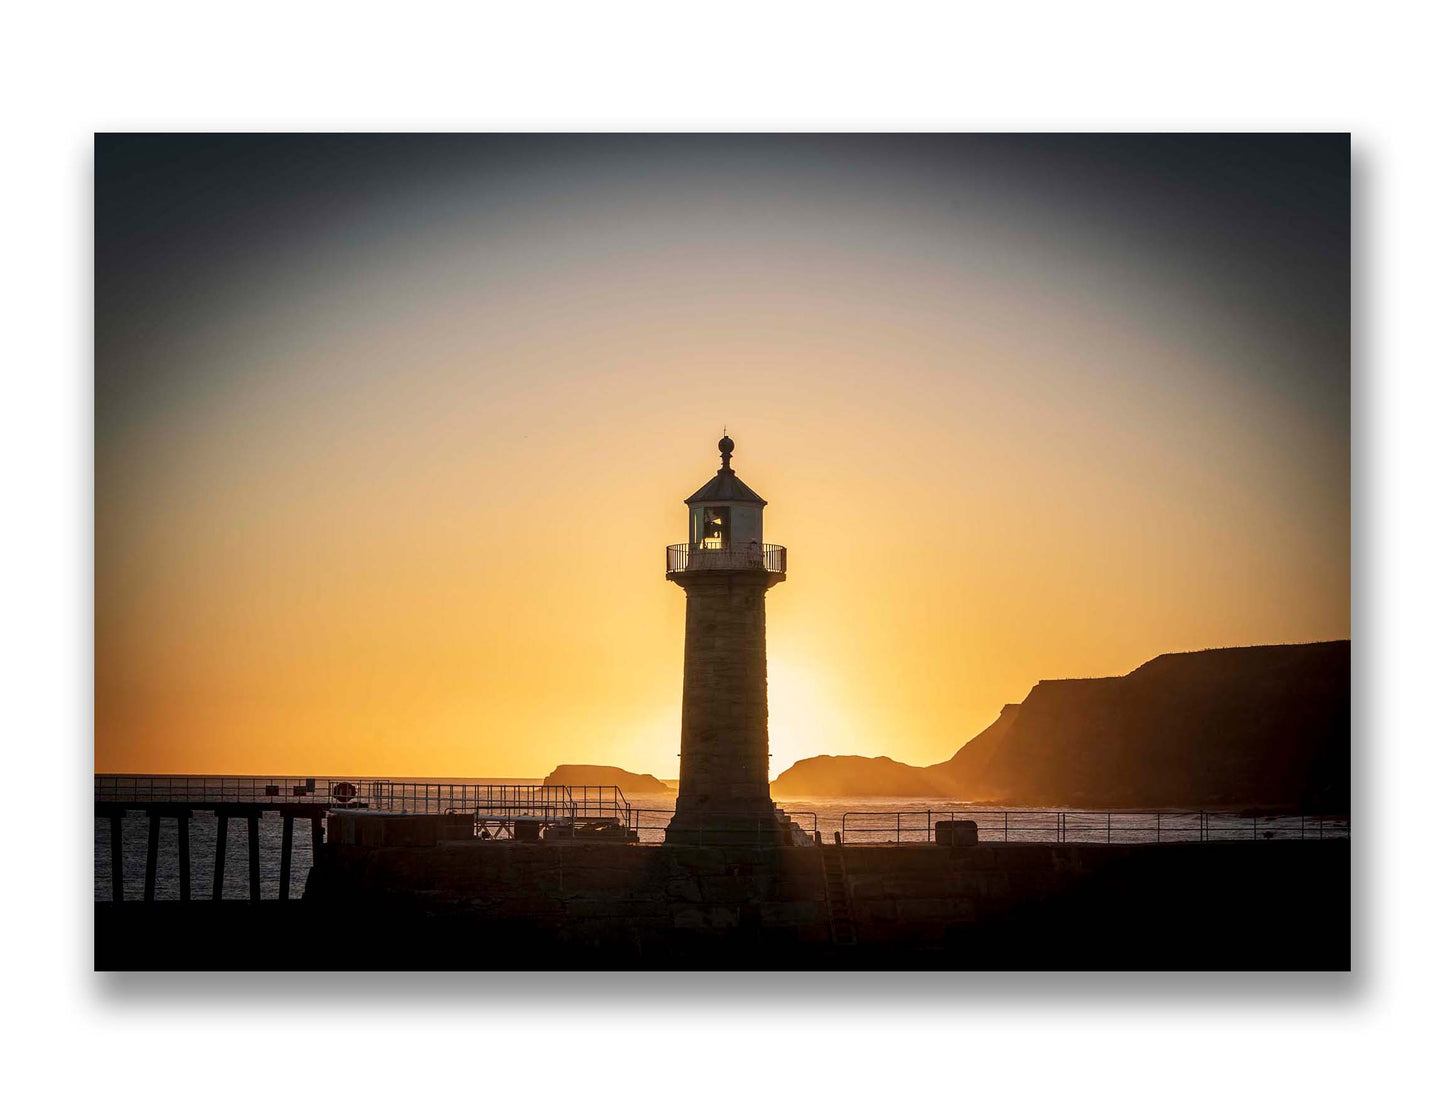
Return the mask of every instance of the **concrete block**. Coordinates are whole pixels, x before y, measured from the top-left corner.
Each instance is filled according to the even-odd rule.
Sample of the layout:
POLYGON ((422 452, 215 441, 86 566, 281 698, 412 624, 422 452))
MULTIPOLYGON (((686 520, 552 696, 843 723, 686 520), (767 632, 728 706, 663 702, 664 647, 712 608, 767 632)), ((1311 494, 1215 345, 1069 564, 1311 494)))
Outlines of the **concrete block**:
POLYGON ((349 818, 353 825, 353 840, 357 845, 372 848, 380 848, 385 846, 386 834, 383 818, 375 816, 354 816, 349 818))
POLYGON ((437 843, 440 818, 419 816, 375 818, 382 827, 385 845, 389 847, 432 847, 437 843))
POLYGON ((937 844, 943 846, 973 846, 978 844, 978 826, 975 820, 946 820, 935 823, 935 839, 937 844))

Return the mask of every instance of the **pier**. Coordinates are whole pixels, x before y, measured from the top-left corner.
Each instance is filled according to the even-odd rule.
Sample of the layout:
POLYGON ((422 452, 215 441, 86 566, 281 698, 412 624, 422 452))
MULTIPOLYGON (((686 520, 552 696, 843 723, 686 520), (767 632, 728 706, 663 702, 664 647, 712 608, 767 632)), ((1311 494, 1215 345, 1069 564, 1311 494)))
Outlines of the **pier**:
MULTIPOLYGON (((407 830, 396 818, 449 818, 445 835, 494 841, 593 840, 650 846, 662 843, 674 811, 633 806, 618 788, 479 783, 458 781, 400 782, 382 779, 219 776, 96 776, 94 816, 109 821, 112 900, 125 900, 121 825, 129 814, 147 818, 146 864, 140 900, 154 901, 161 823, 175 821, 181 901, 193 899, 190 821, 196 814, 215 816, 217 829, 211 899, 221 899, 230 822, 245 822, 249 900, 261 900, 260 821, 263 816, 279 817, 282 826, 278 897, 290 899, 296 820, 309 824, 313 856, 321 853, 329 813, 375 814, 393 821, 390 829, 378 821, 359 829, 357 818, 344 818, 342 842, 387 838, 407 830)), ((830 812, 823 823, 816 812, 776 809, 771 816, 737 824, 724 842, 753 847, 809 846, 822 828, 847 848, 950 843, 956 825, 965 825, 978 842, 1147 844, 1349 839, 1348 817, 1250 812, 1006 809, 983 807, 932 809, 853 809, 830 812)), ((683 845, 718 842, 717 833, 692 836, 673 826, 672 839, 683 845)), ((428 839, 442 830, 433 826, 428 839)))
POLYGON ((222 896, 229 824, 235 819, 246 823, 249 900, 261 901, 260 856, 260 817, 269 812, 280 816, 282 823, 282 845, 278 892, 281 900, 289 900, 295 821, 299 818, 310 822, 313 855, 319 853, 324 837, 324 822, 329 805, 303 802, 276 808, 254 803, 196 800, 195 801, 95 800, 95 816, 110 821, 110 858, 113 901, 124 901, 125 893, 122 836, 124 818, 133 812, 145 816, 148 822, 146 856, 142 901, 154 902, 160 828, 163 819, 176 821, 181 901, 192 900, 190 821, 197 812, 216 816, 216 840, 211 897, 219 902, 222 896))
POLYGON ((337 968, 366 955, 395 967, 600 966, 825 966, 842 962, 887 967, 925 964, 995 968, 1045 963, 1122 967, 1214 968, 1251 962, 1311 968, 1348 962, 1349 822, 1347 818, 1245 812, 1026 810, 984 808, 776 811, 767 831, 748 825, 721 841, 712 826, 692 839, 670 826, 671 810, 635 807, 615 788, 335 778, 98 776, 94 812, 110 824, 111 899, 96 901, 97 961, 104 968, 337 968), (177 825, 180 901, 156 899, 160 830, 165 819, 177 825), (222 900, 228 825, 245 821, 245 899, 222 900), (120 828, 127 818, 146 820, 144 885, 125 886, 120 828), (261 818, 280 820, 280 885, 274 899, 262 899, 261 818), (312 860, 303 904, 290 887, 298 818, 311 830, 312 860), (191 819, 212 815, 218 828, 214 854, 192 855, 191 819), (192 877, 195 861, 215 863, 210 890, 198 901, 192 877), (379 922, 393 937, 378 951, 373 935, 379 922))
POLYGON ((439 817, 471 814, 473 828, 469 835, 495 839, 538 839, 546 832, 605 839, 609 831, 623 840, 636 818, 633 810, 617 788, 432 782, 396 782, 378 779, 221 776, 96 776, 94 815, 109 822, 112 901, 125 901, 122 826, 131 813, 147 819, 146 862, 141 901, 154 902, 161 823, 168 819, 176 823, 181 901, 192 900, 190 821, 197 813, 216 817, 216 840, 211 898, 221 900, 230 821, 246 822, 248 898, 261 901, 260 818, 265 815, 278 816, 282 825, 278 898, 289 900, 296 820, 309 821, 313 855, 319 854, 325 837, 326 816, 333 811, 439 817))

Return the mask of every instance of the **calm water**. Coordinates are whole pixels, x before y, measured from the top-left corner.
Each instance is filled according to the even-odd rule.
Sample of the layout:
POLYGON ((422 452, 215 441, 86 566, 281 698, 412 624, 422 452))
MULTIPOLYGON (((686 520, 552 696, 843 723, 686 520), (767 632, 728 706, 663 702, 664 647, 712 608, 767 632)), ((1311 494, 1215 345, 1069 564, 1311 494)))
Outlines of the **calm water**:
MULTIPOLYGON (((1339 838, 1349 833, 1345 820, 1290 817, 1250 819, 1233 814, 1211 813, 1203 820, 1198 812, 1133 813, 1086 810, 998 810, 955 802, 883 797, 874 799, 796 798, 779 802, 807 832, 818 831, 830 842, 837 831, 851 844, 927 841, 930 824, 953 817, 976 820, 982 840, 1053 842, 1063 838, 1071 842, 1177 842, 1230 839, 1339 838)), ((209 899, 213 887, 216 819, 199 813, 190 822, 192 897, 209 899)), ((125 818, 122 840, 127 899, 140 899, 143 887, 147 833, 147 818, 134 814, 125 818)), ((223 897, 243 900, 248 894, 246 822, 233 820, 229 823, 223 897)), ((279 815, 261 817, 259 845, 262 897, 278 898, 282 827, 279 815)), ((175 821, 161 820, 156 881, 156 899, 179 900, 179 865, 175 821)), ((673 794, 626 795, 634 809, 643 842, 659 842, 673 811, 673 794)), ((95 819, 95 900, 111 900, 110 821, 95 819)), ((312 860, 310 822, 297 820, 293 840, 291 897, 301 897, 312 860)), ((467 782, 528 783, 540 781, 521 779, 471 779, 467 782)))

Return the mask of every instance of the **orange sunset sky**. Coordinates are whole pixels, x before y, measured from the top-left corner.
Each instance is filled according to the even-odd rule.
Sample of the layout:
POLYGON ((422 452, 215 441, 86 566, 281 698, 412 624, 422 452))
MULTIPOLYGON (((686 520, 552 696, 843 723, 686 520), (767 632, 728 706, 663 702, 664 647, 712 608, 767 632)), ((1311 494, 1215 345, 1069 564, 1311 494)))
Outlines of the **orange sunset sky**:
POLYGON ((773 773, 815 753, 884 755, 919 764, 945 759, 1041 678, 1119 675, 1163 651, 1349 636, 1349 140, 1342 138, 600 136, 98 139, 96 171, 96 767, 97 771, 539 777, 560 762, 596 762, 676 777, 685 595, 663 579, 665 545, 687 539, 684 498, 712 476, 725 423, 740 476, 766 499, 765 539, 789 547, 789 578, 767 596, 773 773))

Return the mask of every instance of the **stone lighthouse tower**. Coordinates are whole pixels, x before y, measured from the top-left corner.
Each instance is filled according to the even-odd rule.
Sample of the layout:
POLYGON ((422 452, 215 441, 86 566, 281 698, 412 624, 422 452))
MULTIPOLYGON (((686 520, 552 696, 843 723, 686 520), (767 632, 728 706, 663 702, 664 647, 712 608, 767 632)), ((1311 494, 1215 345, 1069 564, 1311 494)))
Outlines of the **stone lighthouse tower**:
POLYGON ((668 843, 751 843, 770 840, 783 831, 770 797, 764 595, 770 587, 786 578, 786 548, 763 543, 762 513, 767 502, 744 484, 731 467, 734 442, 725 435, 718 443, 722 463, 716 475, 689 498, 689 541, 667 549, 667 578, 684 588, 687 598, 679 790, 675 814, 666 833, 668 843))

